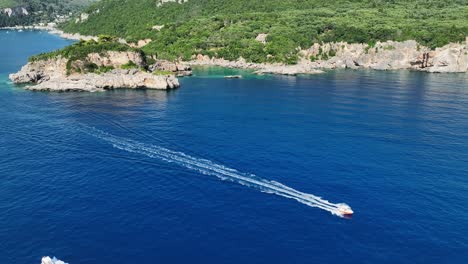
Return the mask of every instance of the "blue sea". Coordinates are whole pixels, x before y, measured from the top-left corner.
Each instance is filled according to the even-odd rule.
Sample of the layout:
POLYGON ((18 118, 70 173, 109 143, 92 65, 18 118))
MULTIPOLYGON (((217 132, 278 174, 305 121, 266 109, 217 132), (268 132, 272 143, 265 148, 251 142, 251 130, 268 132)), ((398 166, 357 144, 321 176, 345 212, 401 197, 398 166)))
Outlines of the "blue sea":
POLYGON ((11 84, 7 74, 17 71, 30 55, 63 47, 71 42, 39 31, 12 32, 0 31, 0 263, 39 264, 42 256, 55 256, 71 264, 128 263, 400 263, 468 263, 468 74, 432 74, 404 71, 337 70, 318 75, 291 77, 253 75, 249 72, 214 68, 197 68, 193 77, 181 79, 182 88, 172 91, 138 90, 116 90, 100 93, 66 93, 32 92, 11 84), (339 217, 333 207, 344 202, 355 212, 352 218, 339 217), (243 74, 244 79, 223 79, 228 74, 243 74))

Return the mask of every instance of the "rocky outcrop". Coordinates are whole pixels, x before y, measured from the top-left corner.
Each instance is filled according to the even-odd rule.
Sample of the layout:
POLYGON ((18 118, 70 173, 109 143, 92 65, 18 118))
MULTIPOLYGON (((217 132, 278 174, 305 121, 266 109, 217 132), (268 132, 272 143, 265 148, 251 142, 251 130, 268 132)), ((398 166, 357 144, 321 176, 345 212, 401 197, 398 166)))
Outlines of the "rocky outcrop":
POLYGON ((93 63, 100 67, 111 67, 118 68, 122 66, 132 62, 136 65, 140 67, 144 67, 146 63, 144 59, 140 53, 132 51, 124 52, 108 51, 103 54, 97 53, 92 53, 88 54, 87 58, 88 62, 93 63))
POLYGON ((56 58, 58 59, 45 60, 29 63, 23 67, 18 73, 12 74, 11 73, 9 77, 12 82, 20 84, 21 83, 38 83, 46 81, 53 79, 57 79, 61 78, 66 75, 67 71, 67 64, 68 60, 63 58, 56 58))
POLYGON ((13 9, 11 8, 6 8, 2 10, 1 9, 1 13, 5 14, 9 17, 11 17, 13 14, 13 9))
POLYGON ((265 64, 260 64, 248 62, 243 58, 242 57, 235 61, 232 61, 226 60, 222 58, 211 58, 207 55, 198 54, 197 56, 194 56, 192 61, 188 62, 190 65, 199 66, 217 66, 229 68, 234 68, 251 69, 258 70, 262 69, 265 64))
POLYGON ((255 63, 247 62, 245 59, 241 58, 235 61, 230 61, 223 59, 213 58, 207 57, 209 56, 198 54, 193 60, 189 62, 190 65, 197 66, 215 66, 231 68, 235 68, 248 69, 255 70, 255 73, 260 74, 275 74, 286 75, 309 74, 313 74, 322 73, 321 69, 314 68, 307 64, 286 65, 279 63, 268 64, 266 63, 255 63))
POLYGON ((135 48, 141 48, 147 45, 152 42, 152 39, 144 39, 140 40, 135 43, 129 43, 128 45, 135 48))
POLYGON ((81 13, 79 17, 76 18, 75 23, 82 23, 88 20, 89 18, 89 14, 87 13, 81 13))
POLYGON ((77 74, 55 79, 51 79, 47 81, 38 83, 37 85, 27 86, 25 89, 37 91, 79 91, 98 92, 113 89, 123 88, 132 89, 137 89, 141 88, 150 89, 156 89, 165 90, 179 87, 179 83, 177 79, 174 75, 165 75, 157 76, 150 73, 140 71, 135 69, 133 70, 124 70, 119 69, 106 73, 100 74, 90 73, 81 75, 77 74))
POLYGON ((157 6, 159 7, 167 3, 173 2, 177 3, 182 4, 186 2, 188 2, 188 0, 158 0, 157 2, 157 6))
POLYGON ((468 72, 467 64, 468 58, 467 53, 468 49, 466 43, 453 43, 432 51, 428 48, 418 44, 416 41, 406 41, 402 42, 389 41, 385 42, 378 42, 372 47, 367 44, 350 44, 345 42, 333 43, 317 44, 306 50, 301 50, 301 57, 304 59, 299 63, 314 68, 334 69, 339 68, 366 68, 380 70, 391 70, 408 69, 431 72, 468 72))
POLYGON ((444 47, 436 49, 432 54, 430 52, 428 55, 428 64, 432 66, 425 67, 426 71, 431 72, 467 72, 468 68, 468 50, 467 45, 454 44, 450 44, 444 47))
POLYGON ((156 60, 154 64, 150 65, 148 68, 148 70, 155 73, 160 72, 170 72, 174 74, 179 77, 186 76, 191 76, 192 74, 191 66, 177 62, 173 62, 162 60, 156 60))
POLYGON ((264 33, 259 33, 261 34, 258 34, 255 40, 265 45, 267 42, 267 40, 268 34, 264 33))
POLYGON ((266 64, 264 67, 254 72, 257 74, 271 74, 288 75, 295 76, 293 75, 304 74, 314 74, 323 73, 323 71, 318 69, 312 68, 302 64, 292 65, 271 65, 266 64))
POLYGON ((18 73, 12 74, 9 77, 11 81, 17 84, 29 84, 25 88, 31 90, 66 91, 88 91, 93 92, 121 88, 138 89, 136 88, 159 89, 165 90, 180 87, 178 80, 174 74, 155 74, 147 72, 139 68, 131 69, 119 69, 118 67, 132 61, 136 64, 144 64, 140 57, 134 57, 139 53, 125 52, 108 52, 106 56, 95 53, 89 54, 87 63, 92 63, 99 67, 115 67, 116 69, 101 73, 87 72, 81 70, 70 74, 70 68, 80 68, 84 61, 75 61, 69 64, 68 59, 60 58, 31 62, 24 66, 18 73))
POLYGON ((29 11, 24 7, 19 6, 19 7, 8 8, 0 9, 0 14, 2 14, 2 13, 8 16, 8 17, 19 16, 27 16, 29 15, 29 11))
POLYGON ((156 25, 152 27, 152 30, 160 31, 166 26, 164 25, 156 25))

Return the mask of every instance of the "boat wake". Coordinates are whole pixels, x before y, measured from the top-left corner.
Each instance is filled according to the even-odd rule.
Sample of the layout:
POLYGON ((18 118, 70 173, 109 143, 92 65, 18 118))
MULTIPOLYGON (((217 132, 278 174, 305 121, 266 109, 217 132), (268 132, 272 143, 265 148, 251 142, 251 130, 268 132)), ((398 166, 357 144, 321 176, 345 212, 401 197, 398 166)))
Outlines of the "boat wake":
POLYGON ((47 256, 48 257, 43 257, 41 263, 42 264, 69 264, 64 262, 60 260, 59 260, 55 257, 51 258, 47 256))
POLYGON ((146 144, 126 138, 115 136, 95 128, 89 127, 82 127, 83 132, 112 144, 117 149, 148 156, 148 157, 160 159, 170 163, 173 163, 206 175, 215 176, 221 180, 230 181, 247 187, 256 189, 262 192, 273 194, 283 197, 293 199, 308 206, 322 209, 341 217, 352 214, 352 210, 348 205, 341 203, 335 204, 311 194, 301 192, 278 182, 264 179, 252 174, 243 173, 231 168, 229 168, 206 159, 196 158, 180 152, 170 150, 156 145, 146 144))

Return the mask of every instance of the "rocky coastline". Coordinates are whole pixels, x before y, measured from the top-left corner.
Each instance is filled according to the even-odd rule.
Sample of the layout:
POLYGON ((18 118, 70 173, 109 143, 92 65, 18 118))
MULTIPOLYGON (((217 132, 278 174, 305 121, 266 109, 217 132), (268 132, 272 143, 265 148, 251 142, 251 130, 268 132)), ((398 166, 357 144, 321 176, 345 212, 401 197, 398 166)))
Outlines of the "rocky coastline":
POLYGON ((398 42, 394 41, 378 42, 371 46, 367 44, 352 44, 343 42, 319 44, 315 44, 308 49, 301 50, 298 63, 294 65, 258 63, 251 63, 240 57, 237 61, 230 61, 220 58, 212 58, 200 54, 194 57, 188 64, 194 66, 215 66, 231 68, 253 69, 258 74, 280 74, 284 75, 313 74, 320 73, 324 70, 339 69, 363 69, 386 70, 411 70, 434 73, 468 73, 468 37, 464 43, 451 43, 442 47, 432 50, 419 44, 415 41, 411 41, 398 42))
POLYGON ((186 63, 191 66, 212 66, 230 68, 246 69, 253 70, 257 74, 273 74, 286 75, 309 74, 314 74, 323 73, 322 69, 315 68, 315 69, 303 67, 303 66, 299 64, 295 65, 286 65, 278 63, 271 64, 265 63, 257 63, 247 62, 244 58, 240 58, 236 61, 232 61, 226 60, 222 58, 211 58, 207 56, 199 55, 192 60, 186 63))
POLYGON ((10 80, 16 84, 26 84, 25 89, 36 91, 76 91, 99 92, 111 89, 125 88, 128 89, 141 89, 139 88, 166 90, 177 88, 180 86, 179 82, 176 76, 178 72, 160 71, 158 67, 153 67, 153 71, 144 69, 145 61, 141 54, 137 52, 118 52, 110 51, 103 54, 95 53, 90 53, 86 58, 72 62, 66 58, 60 57, 29 62, 19 72, 9 75, 10 80), (125 67, 127 65, 133 65, 131 68, 125 67), (90 65, 92 65, 92 70, 88 70, 90 65))
MULTIPOLYGON (((161 76, 155 76, 151 74, 137 70, 122 70, 118 69, 107 73, 99 74, 92 73, 80 75, 76 74, 65 77, 50 79, 46 81, 39 82, 34 85, 29 85, 25 87, 25 89, 35 91, 55 91, 59 92, 66 91, 102 92, 107 90, 123 88, 130 89, 150 89, 167 90, 176 88, 180 86, 177 78, 173 75, 161 76)), ((13 82, 18 83, 23 83, 17 81, 23 76, 11 76, 13 82)))
MULTIPOLYGON (((18 84, 26 84, 25 89, 39 91, 89 91, 94 92, 120 88, 174 89, 180 86, 177 77, 192 75, 190 66, 214 66, 230 68, 251 69, 257 74, 277 74, 281 75, 320 74, 325 70, 342 69, 404 70, 410 70, 434 73, 468 73, 468 36, 463 43, 452 43, 433 50, 423 46, 412 40, 401 42, 392 41, 378 42, 373 45, 342 42, 317 44, 307 49, 300 49, 298 63, 293 65, 287 65, 279 63, 253 63, 241 58, 235 61, 231 61, 199 54, 187 62, 170 62, 153 58, 155 62, 151 65, 145 65, 145 59, 142 54, 129 52, 107 52, 104 56, 100 54, 89 54, 86 61, 100 67, 108 67, 112 69, 104 72, 86 72, 83 68, 84 62, 77 61, 78 65, 73 65, 78 71, 70 74, 67 69, 67 60, 63 58, 57 58, 47 61, 31 62, 26 65, 17 73, 10 75, 10 80, 18 84), (138 69, 122 69, 121 66, 130 62, 136 63, 138 69)), ((53 22, 46 25, 40 25, 3 28, 14 30, 44 30, 64 38, 76 40, 97 41, 98 37, 75 34, 69 34, 57 29, 53 22)), ((117 40, 121 43, 128 44, 123 40, 117 40)))

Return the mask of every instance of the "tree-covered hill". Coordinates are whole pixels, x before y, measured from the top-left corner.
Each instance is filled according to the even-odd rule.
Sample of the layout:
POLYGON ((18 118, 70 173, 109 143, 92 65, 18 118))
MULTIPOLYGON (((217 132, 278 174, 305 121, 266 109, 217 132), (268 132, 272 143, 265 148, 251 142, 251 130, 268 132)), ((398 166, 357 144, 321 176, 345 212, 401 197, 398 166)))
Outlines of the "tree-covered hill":
POLYGON ((22 25, 29 25, 42 22, 50 22, 54 21, 58 18, 69 15, 71 13, 81 10, 97 0, 0 0, 0 27, 22 25))
POLYGON ((102 0, 89 8, 86 12, 91 15, 87 20, 79 22, 71 21, 64 26, 64 30, 90 35, 107 34, 122 37, 132 41, 149 38, 154 41, 143 48, 147 54, 154 54, 161 58, 172 59, 180 58, 189 59, 192 55, 200 53, 235 60, 241 56, 253 62, 276 61, 295 63, 298 47, 307 48, 314 43, 340 41, 363 43, 373 43, 379 40, 403 40, 414 39, 433 48, 452 42, 463 41, 468 34, 468 0, 277 0, 190 0, 185 3, 166 3, 160 6, 161 0, 102 0), (264 43, 255 40, 259 33, 268 34, 264 43), (165 26, 159 30, 152 27, 157 26, 165 26))

